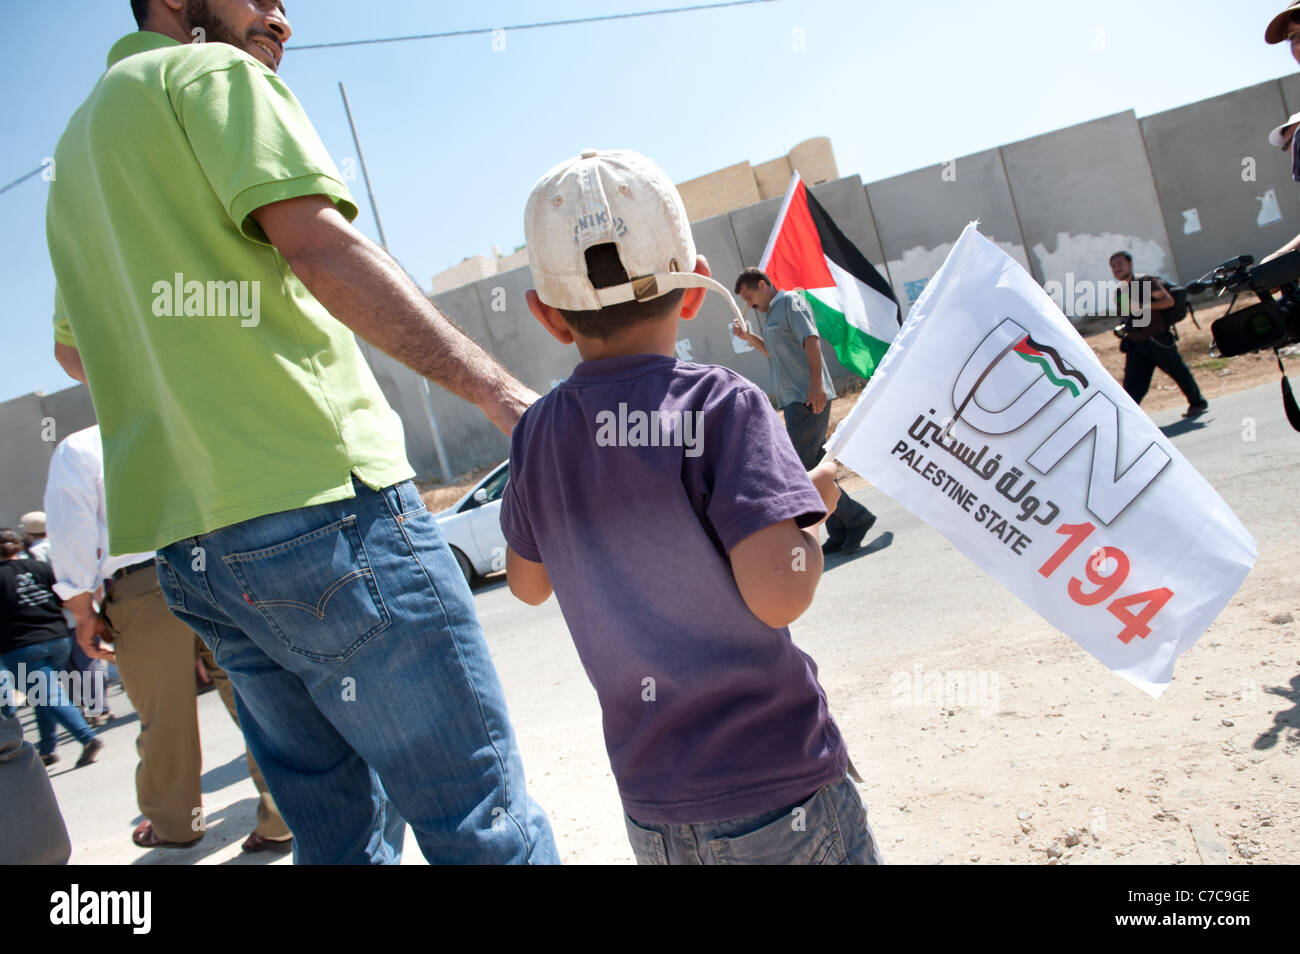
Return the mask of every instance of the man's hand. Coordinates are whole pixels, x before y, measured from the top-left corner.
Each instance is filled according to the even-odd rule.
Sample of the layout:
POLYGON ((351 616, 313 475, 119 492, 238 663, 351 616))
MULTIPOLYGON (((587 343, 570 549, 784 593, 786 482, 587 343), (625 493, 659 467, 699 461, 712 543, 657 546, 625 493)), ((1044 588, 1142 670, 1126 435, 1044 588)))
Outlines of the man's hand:
POLYGON ((743 319, 737 318, 733 318, 731 326, 731 330, 733 335, 745 341, 764 355, 767 356, 767 350, 762 338, 750 331, 747 324, 743 319))
POLYGON ((437 310, 392 257, 351 226, 326 196, 314 195, 268 204, 251 214, 300 280, 331 315, 361 337, 445 389, 479 406, 497 427, 509 435, 523 410, 538 397, 437 310))
POLYGON ((819 379, 810 384, 807 397, 808 397, 807 403, 814 414, 821 414, 827 404, 827 396, 819 379))
POLYGON ((108 644, 114 642, 114 636, 106 620, 98 613, 92 612, 86 615, 77 615, 76 620, 76 640, 83 653, 90 658, 115 661, 115 653, 108 644))
POLYGON ((1150 307, 1154 310, 1165 310, 1171 308, 1175 305, 1175 300, 1165 284, 1159 279, 1153 278, 1151 284, 1151 296, 1150 307))

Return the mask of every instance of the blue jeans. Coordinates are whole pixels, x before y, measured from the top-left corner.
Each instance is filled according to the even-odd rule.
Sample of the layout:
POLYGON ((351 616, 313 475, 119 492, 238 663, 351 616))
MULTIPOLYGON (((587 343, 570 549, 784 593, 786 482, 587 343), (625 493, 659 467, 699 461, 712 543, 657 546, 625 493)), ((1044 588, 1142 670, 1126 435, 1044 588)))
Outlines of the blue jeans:
MULTIPOLYGON (((59 677, 60 672, 66 673, 72 647, 72 637, 61 637, 29 645, 0 655, 0 669, 9 674, 4 679, 7 688, 12 687, 27 694, 36 718, 39 736, 38 752, 42 757, 53 754, 57 746, 57 725, 61 725, 79 742, 85 746, 96 734, 86 722, 79 709, 69 698, 59 677), (19 664, 25 665, 26 684, 18 684, 19 664), (39 673, 40 689, 34 687, 31 676, 39 673)), ((4 699, 8 703, 8 691, 4 699)))
POLYGON ((547 816, 529 795, 505 700, 478 622, 470 590, 434 519, 410 482, 375 491, 354 480, 355 498, 268 515, 172 544, 157 553, 160 586, 171 611, 198 632, 235 686, 241 728, 294 838, 295 864, 396 863, 400 858, 404 819, 410 822, 425 858, 432 863, 559 863, 547 816))
POLYGON ((866 809, 852 780, 847 778, 826 786, 802 802, 773 811, 717 822, 686 824, 639 823, 625 816, 628 833, 638 865, 664 864, 870 865, 883 863, 869 826, 866 809))

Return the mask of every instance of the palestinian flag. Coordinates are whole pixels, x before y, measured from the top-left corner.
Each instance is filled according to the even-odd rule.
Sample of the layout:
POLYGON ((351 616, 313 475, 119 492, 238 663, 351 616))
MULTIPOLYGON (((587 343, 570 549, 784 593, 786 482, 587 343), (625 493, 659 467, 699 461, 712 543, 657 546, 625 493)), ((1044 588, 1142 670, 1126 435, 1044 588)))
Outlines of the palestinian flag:
POLYGON ((1087 379, 1079 372, 1070 368, 1066 365, 1057 351, 1050 346, 1038 343, 1031 337, 1027 335, 1012 348, 1016 354, 1030 363, 1037 364, 1052 383, 1069 391, 1072 397, 1078 398, 1080 394, 1080 386, 1085 390, 1088 386, 1087 379))
POLYGON ((768 274, 777 288, 789 290, 803 297, 811 308, 820 336, 831 344, 842 366, 865 378, 870 378, 892 341, 901 323, 898 304, 888 283, 836 225, 795 172, 759 267, 768 274))

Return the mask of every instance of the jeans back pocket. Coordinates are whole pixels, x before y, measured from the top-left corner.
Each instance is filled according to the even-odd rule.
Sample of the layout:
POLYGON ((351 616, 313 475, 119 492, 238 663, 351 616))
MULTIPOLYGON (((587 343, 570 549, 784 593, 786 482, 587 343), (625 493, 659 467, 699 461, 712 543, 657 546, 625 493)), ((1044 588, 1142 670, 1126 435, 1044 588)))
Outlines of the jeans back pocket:
POLYGON ((711 839, 709 843, 717 864, 772 865, 804 865, 843 864, 845 859, 841 835, 835 815, 829 804, 827 786, 773 821, 749 831, 711 839))
POLYGON ((262 615, 273 632, 292 651, 310 659, 328 662, 344 661, 391 623, 364 549, 356 517, 351 515, 324 527, 274 546, 222 557, 241 586, 246 601, 262 615))
POLYGON ((186 608, 183 591, 175 571, 161 551, 155 554, 155 562, 158 581, 166 606, 173 612, 184 612, 186 608))
POLYGON ((625 815, 624 819, 631 845, 638 865, 668 865, 665 837, 659 832, 642 827, 629 817, 625 815))

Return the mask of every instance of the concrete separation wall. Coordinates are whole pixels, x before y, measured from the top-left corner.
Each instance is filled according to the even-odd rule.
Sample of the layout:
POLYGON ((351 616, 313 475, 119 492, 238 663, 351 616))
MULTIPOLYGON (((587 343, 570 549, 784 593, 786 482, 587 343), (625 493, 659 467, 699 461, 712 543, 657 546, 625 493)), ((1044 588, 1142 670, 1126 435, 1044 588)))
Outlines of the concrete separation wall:
POLYGON ((70 434, 97 423, 87 387, 79 385, 52 394, 32 393, 0 404, 0 445, 3 449, 0 466, 0 527, 17 528, 18 519, 23 513, 44 509, 43 500, 49 462, 57 443, 70 434))
POLYGON ((1026 268, 1030 268, 1019 223, 999 150, 990 150, 866 185, 866 190, 883 245, 889 276, 904 315, 942 264, 962 231, 970 221, 979 220, 981 233, 990 238, 1026 268))
MULTIPOLYGON (((1179 278, 1136 117, 1131 110, 1002 147, 1008 180, 1019 218, 1032 272, 1041 285, 1054 281, 1072 289, 1081 283, 1112 282, 1108 261, 1113 252, 1126 248, 1134 257, 1137 272, 1179 278)), ((1067 314, 1089 314, 1085 301, 1084 307, 1066 308, 1067 314)))
POLYGON ((1141 127, 1174 256, 1184 281, 1193 280, 1221 262, 1242 253, 1253 254, 1258 261, 1300 232, 1300 203, 1291 174, 1290 154, 1267 144, 1267 132, 1289 116, 1280 82, 1271 81, 1142 119, 1141 127))

